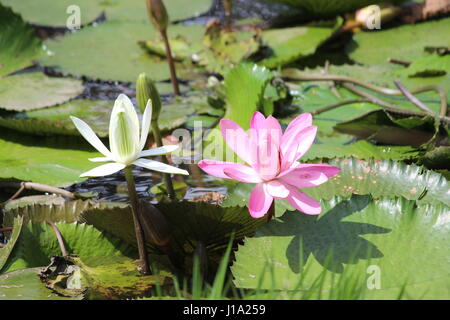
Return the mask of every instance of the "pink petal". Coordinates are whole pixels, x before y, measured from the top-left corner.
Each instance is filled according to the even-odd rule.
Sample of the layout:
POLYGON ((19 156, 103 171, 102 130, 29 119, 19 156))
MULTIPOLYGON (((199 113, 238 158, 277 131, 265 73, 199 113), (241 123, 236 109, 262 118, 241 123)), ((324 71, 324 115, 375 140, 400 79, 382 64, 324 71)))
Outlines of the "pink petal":
POLYGON ((307 168, 301 168, 297 167, 284 174, 277 177, 283 182, 296 187, 303 188, 314 187, 319 185, 325 183, 328 179, 327 175, 319 171, 310 170, 307 168))
POLYGON ((253 190, 250 196, 248 208, 249 208, 250 214, 253 218, 260 218, 264 216, 268 211, 273 201, 273 197, 269 194, 266 191, 263 183, 259 183, 253 190))
POLYGON ((266 190, 269 194, 270 195, 275 198, 285 198, 289 196, 289 189, 281 182, 276 180, 272 180, 272 181, 265 183, 266 190))
POLYGON ((220 127, 222 135, 227 144, 241 159, 250 164, 251 164, 251 159, 249 151, 249 146, 250 142, 249 138, 247 134, 238 124, 231 120, 227 119, 222 119, 220 122, 220 127))
POLYGON ((326 164, 299 164, 297 168, 306 169, 310 170, 311 171, 315 171, 320 172, 324 174, 329 178, 334 176, 340 172, 340 169, 334 166, 326 164))
POLYGON ((288 186, 290 193, 287 199, 291 205, 292 205, 297 209, 302 212, 306 214, 315 215, 320 214, 321 210, 321 207, 319 203, 304 193, 298 190, 297 188, 288 186))
POLYGON ((298 141, 296 140, 297 134, 312 125, 312 117, 310 113, 305 113, 298 116, 292 121, 291 121, 286 130, 282 138, 280 149, 282 152, 286 152, 286 151, 296 147, 298 145, 298 141))
POLYGON ((312 124, 312 115, 309 113, 304 113, 294 118, 296 119, 292 120, 286 129, 285 134, 288 133, 289 135, 291 131, 295 131, 297 132, 301 131, 307 127, 311 126, 312 124))
POLYGON ((249 167, 242 164, 231 162, 220 161, 212 160, 201 160, 198 164, 198 165, 202 170, 211 175, 221 178, 230 179, 230 177, 229 176, 225 174, 224 169, 230 168, 234 168, 240 171, 246 170, 246 168, 250 168, 249 167))
POLYGON ((264 127, 265 118, 263 114, 259 112, 255 112, 252 117, 250 123, 250 129, 252 129, 256 130, 264 127))
POLYGON ((265 180, 270 180, 277 176, 279 172, 280 167, 279 156, 279 151, 278 146, 275 141, 273 141, 271 136, 267 135, 267 132, 264 132, 257 146, 256 159, 254 159, 254 164, 253 166, 256 170, 261 178, 265 180))
POLYGON ((265 121, 264 125, 266 130, 268 130, 268 134, 271 136, 271 140, 276 144, 279 146, 281 142, 282 136, 282 131, 281 126, 277 119, 270 115, 265 121))
POLYGON ((251 165, 258 173, 261 178, 265 180, 272 180, 279 172, 280 164, 279 149, 282 133, 281 127, 278 121, 270 115, 266 120, 263 115, 259 113, 255 113, 252 119, 252 128, 250 132, 250 144, 249 151, 251 159, 251 165))
POLYGON ((290 149, 287 149, 281 152, 282 156, 282 163, 281 170, 283 171, 289 169, 293 163, 303 156, 306 153, 313 143, 317 132, 317 126, 311 126, 297 133, 295 140, 295 144, 292 142, 290 149))
POLYGON ((262 182, 261 178, 259 177, 257 173, 253 168, 243 165, 239 166, 237 166, 226 168, 223 170, 225 174, 226 175, 230 178, 239 181, 249 183, 258 183, 262 182))

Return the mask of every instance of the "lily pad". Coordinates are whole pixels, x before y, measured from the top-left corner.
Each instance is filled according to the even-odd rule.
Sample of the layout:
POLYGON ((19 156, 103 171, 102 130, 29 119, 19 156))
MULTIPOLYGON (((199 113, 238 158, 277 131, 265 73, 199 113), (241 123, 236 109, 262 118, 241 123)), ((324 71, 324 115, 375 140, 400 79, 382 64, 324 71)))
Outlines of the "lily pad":
POLYGON ((325 25, 317 26, 307 26, 267 30, 262 33, 262 41, 271 48, 272 52, 271 56, 258 63, 270 68, 275 68, 279 66, 283 66, 301 58, 312 54, 316 51, 317 47, 327 40, 340 26, 343 20, 339 19, 337 21, 333 21, 329 26, 325 25))
MULTIPOLYGON (((18 216, 16 217, 15 217, 13 222, 14 223, 10 224, 13 228, 13 229, 6 245, 0 249, 0 271, 2 270, 8 259, 11 253, 20 234, 22 228, 23 222, 23 217, 19 216, 18 216)), ((8 224, 3 224, 6 225, 8 224)))
POLYGON ((427 145, 435 140, 440 140, 447 137, 438 135, 438 125, 433 117, 429 116, 423 117, 416 117, 396 114, 382 110, 372 111, 350 120, 339 123, 334 127, 336 131, 343 133, 354 135, 362 139, 370 139, 378 142, 382 144, 404 145, 417 146, 427 145))
POLYGON ((198 54, 199 64, 204 66, 209 71, 225 74, 231 69, 240 63, 249 59, 253 54, 257 52, 260 47, 261 37, 258 32, 242 31, 235 31, 231 32, 224 30, 208 30, 203 40, 203 49, 198 54))
POLYGON ((93 152, 91 148, 84 142, 74 137, 52 137, 46 138, 30 136, 22 134, 19 135, 15 132, 2 128, 0 136, 0 165, 2 169, 0 173, 0 179, 13 179, 25 181, 30 181, 57 186, 67 186, 73 183, 84 181, 84 178, 79 178, 80 174, 96 166, 92 163, 87 158, 97 157, 101 155, 97 152, 93 152), (77 146, 77 148, 72 147, 68 150, 67 146, 77 146))
POLYGON ((24 20, 32 24, 36 25, 58 27, 65 27, 70 16, 73 12, 67 12, 70 5, 74 5, 78 6, 80 10, 80 21, 81 25, 88 24, 100 16, 102 12, 102 7, 99 1, 81 0, 60 0, 56 1, 48 0, 27 0, 23 1, 5 0, 1 0, 0 3, 10 7, 22 16, 24 20))
MULTIPOLYGON (((156 37, 158 33, 154 29, 149 23, 109 21, 96 26, 89 26, 75 33, 54 40, 46 41, 49 51, 53 53, 42 58, 38 61, 43 65, 53 67, 58 71, 78 76, 85 76, 96 79, 134 82, 139 74, 145 71, 155 82, 171 78, 166 60, 155 55, 151 55, 142 50, 138 42, 144 40, 156 37)), ((174 26, 169 28, 168 33, 172 36, 176 36, 178 28, 185 30, 190 28, 192 37, 199 35, 200 26, 174 26)), ((183 77, 184 68, 178 65, 179 77, 183 77)))
MULTIPOLYGON (((167 219, 171 226, 172 234, 172 241, 177 253, 186 258, 191 258, 199 241, 205 246, 210 259, 218 263, 229 242, 232 232, 236 241, 242 240, 244 236, 251 236, 257 226, 264 222, 260 219, 252 219, 248 213, 247 209, 238 207, 223 208, 219 206, 200 202, 184 202, 162 203, 155 205, 167 219)), ((129 208, 118 207, 116 208, 90 209, 83 212, 82 217, 84 221, 121 239, 127 243, 135 245, 135 240, 133 221, 129 208)), ((160 250, 148 240, 146 244, 150 253, 161 254, 160 250)), ((193 263, 186 263, 190 268, 193 263)))
MULTIPOLYGON (((266 0, 268 1, 281 3, 289 5, 294 7, 298 7, 304 10, 309 14, 314 14, 315 17, 328 16, 334 16, 337 14, 347 12, 364 7, 371 4, 383 2, 383 0, 348 0, 344 1, 338 0, 266 0)), ((392 2, 400 2, 395 0, 392 2)))
POLYGON ((28 223, 30 221, 37 223, 43 223, 47 221, 54 222, 64 222, 71 223, 79 221, 79 217, 81 212, 91 207, 99 206, 101 205, 93 201, 71 200, 66 199, 61 196, 53 195, 38 195, 23 197, 11 201, 6 204, 4 209, 3 224, 7 226, 13 226, 13 220, 20 216, 23 220, 23 223, 28 223))
POLYGON ((317 159, 328 159, 350 157, 361 159, 369 159, 371 158, 379 160, 388 159, 396 160, 418 158, 419 153, 415 148, 407 146, 377 146, 363 140, 347 144, 333 143, 334 139, 328 138, 324 143, 317 143, 313 144, 309 151, 302 157, 302 161, 307 161, 317 159))
POLYGON ((41 48, 41 41, 35 36, 34 29, 24 22, 19 15, 13 13, 11 9, 5 7, 0 4, 0 78, 6 75, 32 65, 34 60, 42 53, 41 48))
MULTIPOLYGON (((0 296, 2 300, 75 300, 72 298, 62 297, 48 289, 45 286, 39 279, 39 274, 42 268, 34 268, 18 270, 1 275, 0 276, 0 296)), ((79 298, 75 298, 77 301, 79 298)))
POLYGON ((447 31, 450 27, 450 18, 445 18, 440 20, 425 22, 413 25, 406 25, 386 30, 382 30, 377 32, 360 32, 354 36, 354 42, 349 45, 347 49, 351 58, 360 63, 370 65, 384 65, 388 64, 387 59, 392 58, 411 62, 423 56, 425 47, 445 47, 450 46, 450 36, 447 31))
MULTIPOLYGON (((80 0, 60 0, 56 2, 52 0, 25 0, 21 1, 7 0, 1 0, 1 3, 12 7, 17 12, 23 16, 25 20, 33 24, 56 27, 62 27, 66 26, 66 22, 70 15, 66 9, 71 5, 77 5, 80 9, 80 21, 82 25, 88 24, 100 16, 104 12, 107 20, 130 21, 135 21, 144 22, 148 21, 147 11, 145 1, 135 0, 114 0, 102 1, 80 0)), ((184 19, 198 15, 208 10, 212 4, 212 0, 165 0, 164 3, 172 21, 184 19)))
MULTIPOLYGON (((52 227, 45 223, 35 223, 30 221, 22 227, 20 234, 2 272, 8 272, 20 269, 29 268, 48 265, 51 257, 61 255, 60 247, 52 227)), ((123 256, 136 258, 136 251, 131 247, 125 244, 120 240, 102 232, 89 225, 74 223, 57 222, 56 225, 62 234, 66 248, 71 254, 76 254, 82 259, 87 261, 94 256, 97 260, 109 259, 115 256, 123 256)))
POLYGON ((293 290, 303 292, 314 289, 323 294, 339 284, 349 274, 362 275, 351 288, 363 288, 359 299, 395 299, 402 296, 413 299, 449 299, 449 273, 450 261, 448 255, 447 244, 449 240, 449 208, 441 205, 421 205, 417 206, 416 202, 402 199, 383 199, 374 200, 369 196, 354 196, 347 200, 336 198, 322 202, 323 212, 320 216, 310 216, 295 212, 286 213, 282 218, 274 220, 258 229, 254 238, 247 238, 236 254, 236 260, 232 269, 237 287, 282 290, 293 290), (373 270, 378 272, 378 282, 375 275, 373 270))
POLYGON ((195 107, 189 103, 189 99, 186 100, 182 98, 180 100, 176 100, 172 102, 172 104, 162 106, 160 114, 158 121, 159 126, 162 131, 169 131, 178 127, 182 126, 195 111, 195 107))
POLYGON ((436 77, 448 75, 450 72, 450 54, 442 56, 437 55, 433 54, 416 59, 406 70, 410 78, 411 77, 436 77))
MULTIPOLYGON (((341 169, 340 173, 322 185, 312 188, 305 188, 301 190, 318 200, 328 200, 335 196, 349 197, 353 194, 368 194, 374 197, 403 197, 409 200, 421 200, 418 202, 440 205, 450 205, 450 193, 449 182, 442 175, 415 165, 407 165, 403 163, 390 160, 370 160, 366 161, 352 158, 331 160, 329 163, 341 169)), ((243 183, 233 183, 228 185, 228 196, 221 206, 247 206, 251 191, 255 185, 243 183)), ((276 203, 276 216, 281 216, 285 211, 295 209, 286 201, 279 199, 276 203)))
POLYGON ((75 127, 70 119, 70 116, 75 116, 88 121, 91 127, 98 136, 107 138, 109 129, 109 120, 112 106, 112 102, 100 100, 95 101, 89 100, 75 100, 53 107, 40 110, 35 110, 18 113, 3 117, 0 117, 0 126, 31 134, 46 136, 57 135, 71 135, 80 136, 79 132, 75 127))
POLYGON ((74 98, 83 92, 84 88, 81 81, 72 79, 62 78, 52 78, 48 77, 42 73, 34 72, 36 73, 27 73, 15 75, 0 79, 0 108, 2 109, 18 111, 29 110, 52 106, 63 103, 74 98))
POLYGON ((352 158, 345 159, 336 159, 329 162, 331 164, 341 169, 340 173, 336 176, 332 178, 326 183, 317 187, 305 189, 303 190, 316 199, 329 199, 333 196, 340 196, 347 197, 353 194, 369 194, 375 197, 401 197, 411 200, 417 200, 421 203, 425 203, 450 205, 450 193, 449 182, 442 175, 415 165, 407 165, 399 161, 387 160, 360 160, 352 158))

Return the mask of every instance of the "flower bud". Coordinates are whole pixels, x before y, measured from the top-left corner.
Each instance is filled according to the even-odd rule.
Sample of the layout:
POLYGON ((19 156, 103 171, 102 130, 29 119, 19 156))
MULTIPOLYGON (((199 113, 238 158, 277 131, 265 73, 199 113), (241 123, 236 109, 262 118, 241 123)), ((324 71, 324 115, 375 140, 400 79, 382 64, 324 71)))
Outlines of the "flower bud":
POLYGON ((136 98, 138 106, 142 113, 144 112, 146 106, 149 99, 151 100, 153 109, 152 116, 152 121, 156 121, 158 119, 161 109, 161 101, 159 93, 156 87, 153 82, 145 73, 141 73, 138 77, 136 84, 136 98))
POLYGON ((169 20, 166 8, 162 0, 146 0, 147 10, 149 17, 150 20, 155 27, 156 28, 160 31, 165 31, 167 28, 169 20))
POLYGON ((363 29, 381 29, 381 24, 386 23, 390 21, 396 17, 400 12, 400 8, 396 7, 391 4, 387 3, 382 3, 379 5, 371 5, 356 11, 355 20, 360 23, 363 29))
POLYGON ((149 203, 139 199, 138 204, 138 209, 139 219, 146 238, 150 240, 155 244, 159 246, 165 246, 169 243, 171 236, 170 227, 165 217, 156 207, 149 203))

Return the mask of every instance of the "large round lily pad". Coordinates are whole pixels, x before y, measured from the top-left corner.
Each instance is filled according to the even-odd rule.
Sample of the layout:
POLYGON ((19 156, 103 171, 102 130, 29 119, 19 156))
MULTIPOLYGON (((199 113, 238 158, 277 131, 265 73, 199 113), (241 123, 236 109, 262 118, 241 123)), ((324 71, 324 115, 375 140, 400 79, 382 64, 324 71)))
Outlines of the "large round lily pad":
POLYGON ((45 136, 59 134, 80 136, 79 132, 74 126, 69 116, 74 116, 86 120, 99 137, 104 137, 108 136, 110 114, 112 109, 113 102, 100 100, 96 101, 88 100, 74 100, 58 106, 39 110, 28 111, 11 115, 6 117, 0 117, 0 126, 27 133, 45 136))
POLYGON ((450 295, 448 290, 449 286, 450 257, 448 251, 450 224, 449 208, 441 205, 421 205, 417 206, 416 202, 403 199, 373 199, 367 196, 354 196, 348 200, 336 198, 322 202, 323 212, 320 216, 310 216, 297 212, 287 212, 281 219, 277 219, 258 229, 254 238, 245 239, 245 244, 238 249, 235 262, 232 268, 236 286, 243 288, 254 288, 278 290, 293 290, 299 292, 315 292, 316 298, 325 297, 336 291, 346 292, 345 286, 349 285, 356 299, 372 298, 391 299, 403 298, 416 299, 448 299, 450 295))
MULTIPOLYGON (((149 23, 138 23, 113 21, 103 23, 97 26, 89 26, 80 31, 46 43, 49 49, 54 54, 43 57, 38 61, 43 65, 53 67, 59 71, 78 76, 86 76, 90 78, 106 80, 116 80, 134 82, 140 73, 145 72, 155 81, 170 79, 170 74, 166 60, 160 57, 146 53, 139 45, 139 41, 155 38, 158 34, 149 23)), ((202 26, 172 26, 168 31, 171 36, 175 36, 178 30, 182 30, 189 35, 189 40, 194 41, 202 37, 202 26)), ((183 67, 177 63, 178 76, 183 77, 183 67)))
POLYGON ((83 92, 84 88, 81 81, 72 79, 62 78, 52 78, 48 77, 42 73, 37 72, 35 73, 27 73, 15 75, 0 79, 0 108, 10 110, 19 111, 37 109, 63 103, 75 97, 83 92))

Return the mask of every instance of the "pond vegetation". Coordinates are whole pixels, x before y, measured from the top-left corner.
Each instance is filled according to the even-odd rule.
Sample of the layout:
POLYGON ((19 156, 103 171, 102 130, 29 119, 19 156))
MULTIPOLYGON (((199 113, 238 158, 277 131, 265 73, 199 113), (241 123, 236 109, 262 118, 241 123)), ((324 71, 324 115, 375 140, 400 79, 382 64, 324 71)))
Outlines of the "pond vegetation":
POLYGON ((450 158, 448 101, 450 89, 450 5, 449 1, 307 0, 107 0, 0 0, 0 299, 66 300, 83 299, 450 299, 450 237, 450 158))

